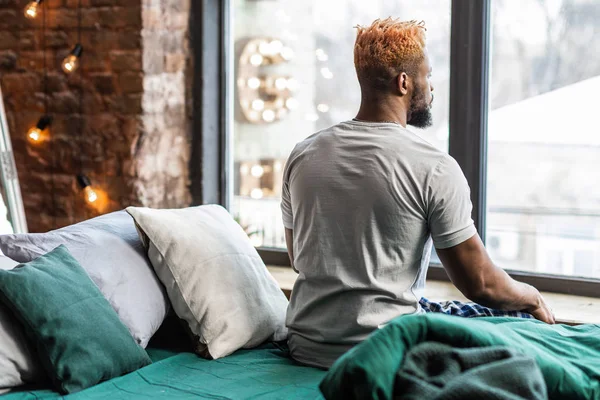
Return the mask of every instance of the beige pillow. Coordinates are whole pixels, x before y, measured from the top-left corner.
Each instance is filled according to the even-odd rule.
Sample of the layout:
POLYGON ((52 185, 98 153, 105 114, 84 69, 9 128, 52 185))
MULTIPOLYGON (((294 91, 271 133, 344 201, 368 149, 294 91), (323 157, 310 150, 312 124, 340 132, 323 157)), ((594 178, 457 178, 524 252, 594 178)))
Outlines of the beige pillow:
POLYGON ((208 205, 182 209, 161 210, 145 208, 130 207, 126 209, 135 219, 141 239, 148 250, 148 255, 157 275, 166 288, 174 310, 187 324, 196 341, 197 353, 206 356, 205 349, 215 359, 228 355, 241 348, 252 348, 268 340, 284 340, 287 336, 285 317, 288 302, 278 285, 267 269, 245 233, 224 208, 216 205, 208 205))

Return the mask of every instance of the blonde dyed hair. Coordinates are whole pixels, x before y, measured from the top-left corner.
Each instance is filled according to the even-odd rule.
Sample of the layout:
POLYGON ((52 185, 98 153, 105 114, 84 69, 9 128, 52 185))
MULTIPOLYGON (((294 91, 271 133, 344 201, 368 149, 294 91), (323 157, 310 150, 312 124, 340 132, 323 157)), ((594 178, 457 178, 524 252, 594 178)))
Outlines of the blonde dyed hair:
POLYGON ((401 21, 390 17, 385 19, 377 19, 369 26, 356 26, 357 34, 354 50, 354 61, 357 74, 361 87, 379 90, 385 90, 391 87, 391 83, 400 73, 404 72, 413 77, 419 65, 424 59, 424 51, 426 44, 426 30, 424 21, 401 21))

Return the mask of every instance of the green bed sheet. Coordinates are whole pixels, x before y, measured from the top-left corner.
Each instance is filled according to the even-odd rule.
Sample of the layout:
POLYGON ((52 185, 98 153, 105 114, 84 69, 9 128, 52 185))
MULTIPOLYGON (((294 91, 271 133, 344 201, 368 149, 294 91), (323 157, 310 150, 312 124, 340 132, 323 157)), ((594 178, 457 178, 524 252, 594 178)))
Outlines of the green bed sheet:
MULTIPOLYGON (((252 399, 322 399, 318 386, 326 371, 297 365, 284 353, 272 345, 265 345, 258 349, 242 350, 222 359, 209 361, 202 359, 191 353, 178 353, 157 349, 148 349, 153 364, 127 375, 107 381, 83 391, 64 397, 71 400, 92 399, 252 399)), ((32 390, 8 393, 1 400, 42 399, 57 399, 62 397, 58 394, 49 390, 32 390)))

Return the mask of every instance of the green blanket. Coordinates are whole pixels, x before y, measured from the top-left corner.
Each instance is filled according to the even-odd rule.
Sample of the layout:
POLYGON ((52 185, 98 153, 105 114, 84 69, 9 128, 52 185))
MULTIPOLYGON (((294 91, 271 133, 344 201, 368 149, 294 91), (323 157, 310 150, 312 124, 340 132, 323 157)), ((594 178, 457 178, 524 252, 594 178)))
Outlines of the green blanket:
MULTIPOLYGON (((272 345, 266 345, 258 349, 238 351, 227 357, 216 360, 205 360, 192 353, 173 353, 168 351, 151 349, 148 351, 154 363, 135 372, 110 380, 64 398, 74 400, 105 399, 109 400, 130 399, 248 399, 254 398, 267 399, 323 399, 317 386, 326 372, 314 368, 299 366, 290 359, 285 352, 278 350, 272 345)), ((59 399, 60 395, 50 390, 23 390, 6 394, 1 400, 59 399)))
POLYGON ((436 342, 424 342, 409 351, 397 376, 394 391, 394 397, 403 400, 455 400, 478 399, 513 400, 547 400, 546 386, 542 374, 534 360, 507 347, 495 346, 479 348, 460 349, 436 342))
POLYGON ((573 399, 600 400, 600 327, 596 325, 583 325, 575 327, 560 325, 547 325, 542 322, 509 318, 488 318, 466 319, 437 314, 401 316, 345 354, 334 364, 320 385, 321 390, 327 399, 392 399, 395 377, 408 350, 423 342, 434 341, 460 348, 495 346, 507 346, 536 360, 545 380, 549 398, 554 399, 573 399))

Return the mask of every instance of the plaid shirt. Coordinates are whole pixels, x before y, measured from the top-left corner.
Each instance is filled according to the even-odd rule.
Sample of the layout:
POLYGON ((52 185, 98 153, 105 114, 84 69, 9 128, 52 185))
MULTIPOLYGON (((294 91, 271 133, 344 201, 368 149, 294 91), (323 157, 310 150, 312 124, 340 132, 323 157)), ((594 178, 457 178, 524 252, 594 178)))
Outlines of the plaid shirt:
POLYGON ((422 309, 427 313, 432 312, 442 313, 450 315, 468 318, 481 317, 511 317, 531 319, 534 317, 531 314, 520 311, 506 311, 485 307, 475 303, 465 303, 457 301, 448 301, 439 303, 430 301, 424 297, 420 299, 419 303, 422 309))

